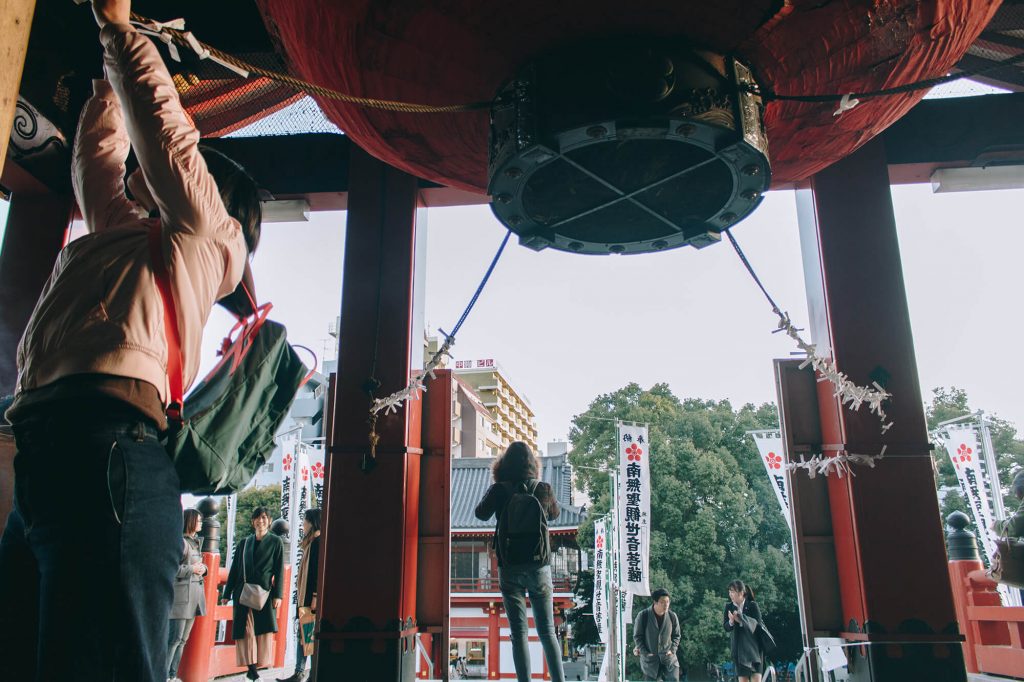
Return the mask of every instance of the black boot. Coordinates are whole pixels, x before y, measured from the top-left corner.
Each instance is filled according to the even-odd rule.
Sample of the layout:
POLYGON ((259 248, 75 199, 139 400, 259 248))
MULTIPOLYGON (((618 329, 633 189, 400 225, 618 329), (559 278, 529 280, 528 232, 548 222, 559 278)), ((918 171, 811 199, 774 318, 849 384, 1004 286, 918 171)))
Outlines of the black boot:
POLYGON ((304 682, 306 678, 306 671, 297 671, 290 676, 286 678, 277 678, 277 682, 304 682))
POLYGON ((257 671, 257 665, 248 665, 248 671, 246 675, 247 679, 254 680, 259 680, 259 675, 257 671))

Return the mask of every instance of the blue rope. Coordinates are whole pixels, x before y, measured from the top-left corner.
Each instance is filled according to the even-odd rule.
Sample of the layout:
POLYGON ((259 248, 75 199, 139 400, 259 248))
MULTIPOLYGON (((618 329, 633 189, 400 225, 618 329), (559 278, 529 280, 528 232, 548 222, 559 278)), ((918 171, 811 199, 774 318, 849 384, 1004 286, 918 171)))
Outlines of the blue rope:
POLYGON ((453 343, 456 335, 459 331, 468 317, 480 296, 484 288, 495 268, 506 246, 512 233, 509 229, 505 235, 497 251, 488 268, 475 292, 458 321, 450 333, 446 332, 442 329, 438 329, 445 337, 446 341, 453 343))

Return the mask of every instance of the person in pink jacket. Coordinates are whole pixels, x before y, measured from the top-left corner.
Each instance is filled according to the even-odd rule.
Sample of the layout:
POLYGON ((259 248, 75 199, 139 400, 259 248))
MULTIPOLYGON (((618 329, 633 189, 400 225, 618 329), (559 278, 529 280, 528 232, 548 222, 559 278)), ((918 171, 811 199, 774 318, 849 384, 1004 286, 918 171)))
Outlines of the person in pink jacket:
POLYGON ((73 152, 73 186, 89 234, 63 249, 37 303, 18 350, 19 375, 14 402, 6 414, 16 435, 15 504, 0 543, 0 613, 0 658, 4 663, 4 680, 122 680, 163 682, 167 673, 168 621, 173 599, 173 581, 181 553, 179 480, 158 436, 165 427, 168 390, 164 306, 154 278, 153 259, 162 258, 171 278, 186 388, 197 377, 203 328, 216 301, 242 312, 240 281, 248 276, 247 256, 257 247, 261 215, 257 186, 242 168, 228 158, 199 146, 199 135, 182 106, 166 68, 152 42, 129 25, 129 0, 94 0, 93 7, 100 32, 106 80, 94 81, 94 94, 83 109, 73 152), (125 183, 125 161, 132 147, 141 168, 125 183))

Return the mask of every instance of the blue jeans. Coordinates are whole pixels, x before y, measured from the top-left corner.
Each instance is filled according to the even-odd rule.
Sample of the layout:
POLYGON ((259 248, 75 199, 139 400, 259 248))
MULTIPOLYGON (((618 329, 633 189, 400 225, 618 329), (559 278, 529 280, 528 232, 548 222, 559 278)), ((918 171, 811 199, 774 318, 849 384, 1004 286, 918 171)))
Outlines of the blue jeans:
POLYGON ((307 658, 304 652, 304 648, 301 639, 301 637, 297 636, 296 661, 294 669, 294 673, 302 673, 305 669, 306 662, 307 658))
POLYGON ((169 638, 168 643, 169 651, 168 655, 169 659, 169 664, 167 678, 175 678, 177 675, 178 666, 195 621, 195 617, 188 619, 171 619, 169 625, 169 638))
POLYGON ((63 410, 56 407, 16 425, 15 506, 0 542, 0 599, 4 604, 0 618, 0 659, 17 674, 9 679, 47 681, 52 680, 165 682, 168 668, 168 625, 173 596, 173 581, 181 553, 181 509, 178 477, 151 423, 138 417, 133 410, 98 401, 63 410), (25 591, 14 601, 27 610, 8 608, 17 590, 25 591), (25 627, 37 617, 38 629, 25 627))
POLYGON ((528 635, 528 618, 526 610, 526 596, 528 592, 532 608, 538 637, 541 643, 552 682, 564 682, 564 672, 562 667, 561 652, 554 626, 552 595, 553 590, 550 566, 510 566, 499 568, 500 585, 505 610, 510 626, 513 659, 518 682, 530 682, 531 676, 528 635))

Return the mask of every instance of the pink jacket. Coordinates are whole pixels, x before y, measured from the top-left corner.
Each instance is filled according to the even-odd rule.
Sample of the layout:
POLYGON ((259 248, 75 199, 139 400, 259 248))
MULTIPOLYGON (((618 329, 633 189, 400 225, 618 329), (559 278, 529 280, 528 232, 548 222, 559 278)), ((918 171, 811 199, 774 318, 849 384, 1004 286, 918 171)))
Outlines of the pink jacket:
POLYGON ((94 94, 83 109, 73 155, 73 185, 89 234, 64 248, 42 293, 18 348, 18 391, 36 389, 73 374, 98 373, 143 380, 156 386, 165 405, 168 399, 164 310, 150 262, 148 230, 161 223, 164 251, 177 311, 186 388, 194 381, 198 371, 203 328, 215 302, 234 291, 243 273, 248 252, 238 222, 229 216, 197 146, 199 135, 184 111, 166 67, 150 40, 126 25, 107 25, 100 33, 108 81, 94 81, 94 94), (146 183, 130 183, 139 203, 129 200, 124 189, 125 162, 132 143, 146 183), (160 221, 147 218, 150 208, 159 208, 160 221))

